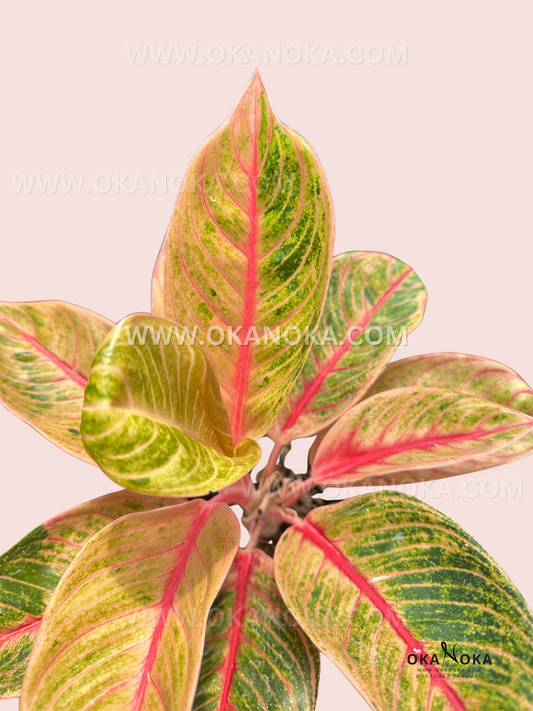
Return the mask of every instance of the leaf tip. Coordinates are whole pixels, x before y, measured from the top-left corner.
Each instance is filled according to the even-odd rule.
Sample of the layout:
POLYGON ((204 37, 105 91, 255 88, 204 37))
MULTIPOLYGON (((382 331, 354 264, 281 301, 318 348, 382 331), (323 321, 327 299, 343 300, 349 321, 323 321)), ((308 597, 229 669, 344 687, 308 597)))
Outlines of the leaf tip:
POLYGON ((261 97, 265 98, 268 105, 270 104, 269 96, 261 76, 258 68, 256 68, 250 80, 243 93, 239 102, 239 106, 255 105, 261 101, 261 97))

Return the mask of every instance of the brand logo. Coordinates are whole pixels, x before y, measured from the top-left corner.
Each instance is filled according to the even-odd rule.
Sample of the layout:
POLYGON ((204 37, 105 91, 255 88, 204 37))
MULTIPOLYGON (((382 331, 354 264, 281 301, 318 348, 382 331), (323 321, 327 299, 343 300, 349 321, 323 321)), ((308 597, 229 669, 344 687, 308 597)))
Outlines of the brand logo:
MULTIPOLYGON (((471 655, 465 653, 461 654, 457 650, 458 643, 455 641, 451 649, 445 641, 441 641, 441 647, 444 653, 441 655, 442 665, 448 658, 455 664, 464 666, 473 665, 477 665, 481 666, 488 665, 492 665, 492 661, 490 655, 486 653, 473 654, 471 655)), ((429 666, 441 666, 441 661, 437 654, 422 653, 422 651, 413 647, 413 653, 408 655, 407 661, 409 665, 414 665, 419 664, 429 666)))

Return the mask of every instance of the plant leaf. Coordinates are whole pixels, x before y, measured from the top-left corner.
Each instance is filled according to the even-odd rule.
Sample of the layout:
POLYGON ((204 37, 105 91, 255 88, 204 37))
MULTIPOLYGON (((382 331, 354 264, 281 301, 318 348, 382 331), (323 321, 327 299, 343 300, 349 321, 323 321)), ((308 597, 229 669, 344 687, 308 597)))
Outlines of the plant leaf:
POLYGON ((93 312, 71 304, 55 301, 26 303, 0 303, 0 401, 12 412, 61 448, 85 462, 94 463, 85 451, 80 434, 80 426, 84 392, 92 361, 99 345, 115 324, 93 312))
POLYGON ((154 511, 131 514, 107 526, 90 541, 62 579, 46 611, 23 686, 21 711, 103 709, 188 711, 192 706, 199 671, 208 612, 225 578, 237 550, 240 533, 238 520, 226 504, 198 500, 154 511))
POLYGON ((309 436, 330 425, 359 400, 391 358, 399 344, 422 320, 428 295, 423 284, 411 267, 389 255, 371 252, 348 252, 333 258, 332 272, 319 329, 304 367, 297 379, 269 435, 279 444, 288 442, 295 438, 309 436))
POLYGON ((324 173, 312 148, 301 136, 281 123, 274 114, 265 88, 257 72, 228 120, 202 145, 189 167, 167 235, 168 248, 165 275, 165 317, 198 332, 205 342, 219 381, 235 439, 247 437, 257 439, 268 431, 306 358, 310 346, 293 329, 313 328, 319 321, 328 281, 333 237, 333 214, 331 200, 324 173), (222 334, 225 340, 218 347, 208 343, 220 340, 222 334))
POLYGON ((67 511, 51 519, 31 532, 0 558, 0 681, 0 699, 19 697, 26 668, 44 612, 54 590, 68 567, 91 537, 112 521, 135 511, 143 511, 176 504, 184 501, 177 499, 164 499, 119 491, 88 502, 67 511))
POLYGON ((260 456, 260 447, 252 440, 243 440, 234 447, 228 419, 214 374, 200 347, 179 342, 173 323, 143 313, 125 318, 110 334, 96 354, 86 392, 82 423, 82 433, 86 449, 109 477, 125 488, 160 495, 203 495, 235 482, 255 466, 260 456))
POLYGON ((529 415, 533 415, 533 391, 525 381, 512 369, 498 362, 482 357, 458 353, 433 353, 399 360, 387 365, 368 393, 368 397, 380 392, 400 387, 418 386, 427 387, 442 387, 469 395, 501 404, 529 415))
POLYGON ((442 388, 410 387, 385 391, 365 400, 352 408, 328 431, 318 448, 313 464, 311 480, 317 485, 332 482, 339 484, 354 483, 364 479, 368 485, 370 477, 379 477, 379 485, 387 477, 386 481, 400 483, 406 470, 428 470, 461 462, 474 456, 496 452, 526 434, 533 426, 533 418, 499 404, 471 397, 442 388))
POLYGON ((226 581, 213 605, 208 626, 202 666, 194 707, 198 711, 282 711, 313 711, 316 703, 319 673, 319 655, 315 647, 297 625, 285 606, 275 583, 273 561, 263 552, 257 549, 252 552, 239 551, 226 581))
POLYGON ((167 246, 167 242, 165 241, 158 256, 154 269, 152 280, 151 302, 152 312, 155 316, 164 317, 165 313, 164 308, 164 286, 167 246))
POLYGON ((277 584, 291 612, 313 641, 337 665, 376 711, 403 709, 442 711, 524 711, 531 708, 533 684, 533 615, 512 582, 480 545, 449 518, 414 498, 392 491, 364 495, 312 511, 300 525, 290 527, 277 546, 275 559, 277 584), (420 653, 427 654, 427 664, 411 665, 407 655, 417 655, 418 663, 420 653), (479 664, 462 665, 461 655, 478 656, 479 664), (444 658, 442 642, 460 663, 444 658))
MULTIPOLYGON (((393 388, 408 386, 442 387, 504 405, 529 415, 533 417, 533 391, 525 381, 513 370, 495 361, 480 357, 454 353, 435 353, 400 360, 388 365, 368 393, 368 396, 393 388)), ((505 447, 495 452, 478 456, 444 467, 403 473, 414 481, 442 478, 482 470, 516 461, 533 453, 533 430, 505 447)))

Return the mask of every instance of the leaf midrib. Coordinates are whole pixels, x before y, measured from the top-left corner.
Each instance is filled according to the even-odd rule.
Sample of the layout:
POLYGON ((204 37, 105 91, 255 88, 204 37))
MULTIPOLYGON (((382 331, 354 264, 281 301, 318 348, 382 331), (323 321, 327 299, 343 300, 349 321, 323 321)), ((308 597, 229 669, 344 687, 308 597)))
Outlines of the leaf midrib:
MULTIPOLYGON (((359 589, 362 596, 366 597, 369 601, 380 613, 394 631, 406 645, 407 649, 419 648, 423 655, 428 654, 423 644, 415 638, 391 604, 387 602, 365 576, 335 546, 317 524, 306 519, 293 528, 298 531, 312 543, 320 549, 324 556, 328 560, 359 589)), ((451 687, 446 678, 436 675, 432 680, 432 684, 440 688, 454 711, 468 711, 456 691, 451 687)))
POLYGON ((43 355, 52 363, 61 370, 74 382, 85 390, 88 380, 87 378, 65 362, 39 342, 36 338, 25 331, 18 324, 2 314, 2 319, 18 331, 24 339, 30 343, 37 351, 43 355))
MULTIPOLYGON (((281 428, 281 432, 285 432, 293 427, 335 366, 345 353, 349 351, 352 346, 348 339, 343 346, 338 346, 332 358, 320 372, 310 381, 308 381, 307 386, 287 419, 281 428)), ((373 317, 377 312, 413 271, 412 268, 408 268, 396 281, 391 284, 387 290, 370 310, 365 315, 361 324, 350 324, 350 327, 356 325, 360 327, 364 331, 373 317)))
POLYGON ((235 674, 237 670, 237 655, 243 635, 243 623, 244 617, 247 611, 247 605, 246 601, 249 582, 252 570, 253 554, 244 551, 238 553, 235 563, 237 568, 236 591, 236 606, 237 612, 232 617, 232 621, 230 637, 230 645, 227 663, 225 667, 225 672, 223 688, 218 708, 222 711, 226 711, 229 706, 229 696, 235 674))
MULTIPOLYGON (((413 449, 426 449, 433 446, 456 442, 477 440, 483 437, 515 429, 524 428, 532 429, 533 421, 530 425, 517 423, 487 430, 477 433, 473 432, 460 435, 452 435, 445 437, 434 437, 430 439, 422 439, 400 445, 369 451, 359 456, 355 455, 348 461, 345 460, 324 470, 317 475, 313 475, 310 480, 314 482, 328 480, 333 475, 342 475, 352 471, 355 475, 357 467, 380 459, 389 456, 413 449)), ((434 467, 436 462, 427 463, 409 464, 409 468, 413 470, 434 467)), ((487 453, 494 453, 507 446, 510 442, 502 442, 501 447, 494 449, 487 453)), ((406 466, 404 462, 399 470, 403 470, 406 466)), ((454 459, 450 463, 454 463, 458 460, 454 459)), ((474 456, 470 453, 469 457, 474 456)), ((443 464, 438 466, 447 466, 443 464)))
MULTIPOLYGON (((257 203, 258 160, 257 97, 254 95, 254 123, 252 141, 253 145, 252 156, 252 164, 250 173, 246 173, 250 184, 250 197, 248 214, 250 221, 250 231, 247 248, 247 256, 248 264, 246 276, 245 305, 243 324, 244 333, 248 334, 255 321, 257 288, 259 283, 258 278, 258 243, 259 213, 257 203)), ((234 442, 241 440, 244 427, 244 403, 249 381, 252 359, 251 343, 245 343, 239 349, 239 357, 237 367, 236 400, 233 430, 234 442)))
POLYGON ((191 530, 187 534, 184 546, 179 548, 174 570, 166 588, 162 602, 160 614, 153 633, 149 649, 141 671, 141 678, 135 696, 132 711, 141 711, 151 672, 156 659, 159 646, 169 612, 172 608, 178 587, 188 564, 191 552, 196 544, 198 537, 212 511, 218 504, 207 502, 200 510, 191 530))
POLYGON ((29 633, 36 627, 40 627, 42 620, 42 616, 33 621, 18 628, 9 632, 3 633, 0 634, 0 647, 11 639, 19 637, 29 633))

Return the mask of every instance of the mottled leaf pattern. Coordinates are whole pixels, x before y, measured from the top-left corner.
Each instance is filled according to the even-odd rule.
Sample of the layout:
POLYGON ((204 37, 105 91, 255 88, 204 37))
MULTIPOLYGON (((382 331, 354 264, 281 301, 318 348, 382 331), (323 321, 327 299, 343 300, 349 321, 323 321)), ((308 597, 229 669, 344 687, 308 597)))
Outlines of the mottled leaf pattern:
POLYGON ((486 358, 458 353, 434 353, 398 360, 387 365, 368 393, 369 397, 380 392, 400 387, 418 386, 427 387, 442 387, 482 399, 489 400, 533 416, 533 391, 525 381, 512 369, 498 362, 486 358))
POLYGON ((192 330, 205 342, 219 381, 235 439, 258 438, 267 432, 305 361, 309 348, 305 338, 298 339, 297 329, 312 328, 318 323, 327 287, 333 239, 333 212, 328 188, 320 163, 307 141, 277 120, 261 79, 257 72, 229 119, 204 143, 189 166, 168 232, 165 278, 165 316, 192 330), (218 346, 208 344, 222 339, 218 346))
POLYGON ((370 252, 347 252, 334 258, 326 300, 318 331, 305 364, 269 434, 277 443, 286 443, 297 437, 309 436, 332 423, 361 398, 391 358, 400 342, 419 324, 423 317, 427 296, 424 286, 414 271, 400 260, 385 254, 370 252))
MULTIPOLYGON (((393 388, 408 386, 443 387, 476 397, 499 403, 529 415, 533 417, 533 392, 527 384, 515 371, 495 361, 480 357, 456 353, 435 353, 400 360, 388 365, 369 392, 368 396, 393 388)), ((449 466, 405 473, 402 477, 410 477, 414 481, 442 478, 482 470, 512 462, 530 455, 533 451, 533 431, 531 431, 509 445, 495 452, 474 457, 449 466)), ((386 476, 383 483, 387 483, 386 476)))
POLYGON ((196 500, 182 505, 148 512, 131 514, 107 526, 90 541, 62 579, 45 614, 23 686, 21 711, 81 711, 85 709, 123 711, 188 711, 192 707, 202 656, 202 647, 209 610, 228 572, 237 549, 240 533, 238 520, 226 504, 196 500))
POLYGON ((132 512, 150 510, 179 503, 184 500, 153 497, 121 491, 90 501, 58 515, 35 529, 0 558, 0 698, 19 697, 29 657, 47 605, 54 590, 68 567, 84 546, 98 531, 113 521, 132 512))
POLYGON ((290 509, 304 494, 334 485, 389 485, 451 476, 512 462, 533 452, 533 391, 513 370, 487 359, 459 354, 432 354, 389 363, 397 347, 422 319, 428 294, 413 268, 385 253, 349 252, 332 259, 334 216, 328 185, 316 154, 304 139, 277 119, 257 71, 231 115, 200 147, 187 171, 152 277, 151 314, 135 314, 117 325, 89 311, 63 302, 0 303, 0 402, 54 443, 84 461, 98 464, 113 481, 128 489, 84 504, 45 522, 0 557, 0 699, 22 696, 20 711, 315 711, 321 649, 338 665, 375 711, 533 711, 533 615, 511 581, 475 540, 444 515, 412 497, 388 490, 313 509, 303 521, 290 509), (287 480, 283 464, 287 442, 317 433, 309 455, 309 476, 287 480), (253 540, 267 541, 283 521, 283 533, 273 560, 259 549, 238 550, 240 524, 225 502, 242 506, 253 540), (267 433, 276 444, 256 485, 251 472, 261 456, 256 440, 267 433))
POLYGON ((394 492, 380 492, 312 511, 300 525, 291 527, 278 544, 275 561, 278 586, 291 612, 318 647, 332 659, 376 711, 527 711, 533 706, 533 616, 523 598, 492 558, 452 520, 414 498, 394 492), (442 642, 459 662, 444 657, 442 642), (418 664, 409 664, 409 655, 416 655, 418 664), (420 662, 420 654, 427 655, 425 664, 420 662))
POLYGON ((319 656, 315 647, 297 625, 285 606, 275 583, 273 560, 257 548, 252 552, 240 551, 211 611, 199 683, 193 711, 313 711, 316 701, 319 671, 319 656))
POLYGON ((99 350, 95 358, 86 392, 82 424, 83 439, 86 449, 109 477, 125 488, 160 495, 203 495, 233 483, 249 471, 257 462, 260 456, 259 446, 251 440, 243 440, 234 447, 228 419, 214 374, 200 347, 179 342, 173 323, 143 313, 125 318, 110 334, 99 350))
POLYGON ((11 411, 57 445, 82 460, 93 463, 83 446, 80 431, 83 396, 92 361, 99 346, 114 324, 98 314, 70 304, 55 301, 0 304, 0 401, 11 411))
POLYGON ((364 479, 368 485, 370 477, 378 477, 373 483, 381 483, 382 478, 388 474, 387 481, 401 483, 404 470, 430 469, 455 464, 475 456, 494 452, 514 442, 533 428, 533 418, 496 403, 468 396, 442 388, 409 387, 385 391, 365 400, 352 408, 328 431, 319 446, 314 459, 311 480, 315 483, 335 482, 340 483, 353 483, 364 479))

